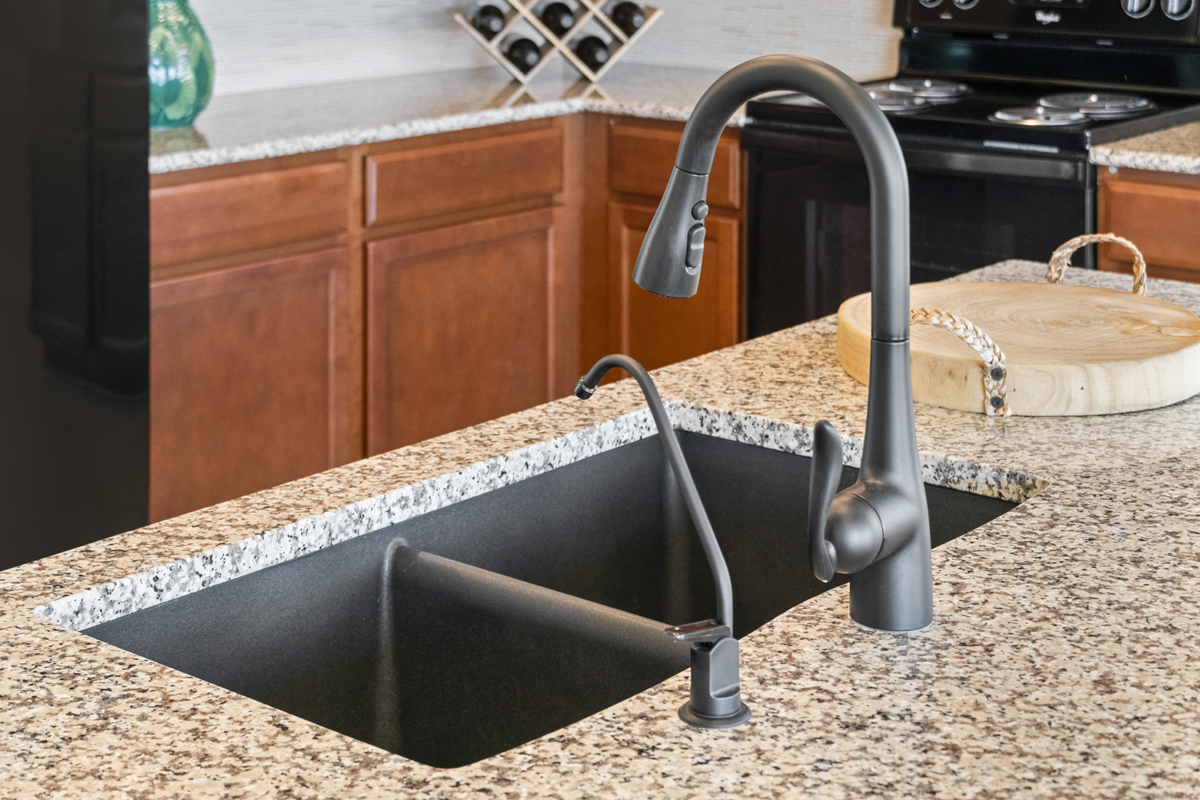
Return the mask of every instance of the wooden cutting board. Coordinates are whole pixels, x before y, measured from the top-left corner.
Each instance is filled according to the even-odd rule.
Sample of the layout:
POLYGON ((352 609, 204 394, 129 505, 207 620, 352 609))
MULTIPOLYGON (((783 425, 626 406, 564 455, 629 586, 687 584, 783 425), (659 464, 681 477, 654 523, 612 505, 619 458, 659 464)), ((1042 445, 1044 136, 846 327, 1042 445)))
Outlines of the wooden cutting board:
MULTIPOLYGON (((1157 408, 1200 394, 1200 317, 1168 301, 1107 289, 1072 285, 1013 282, 941 282, 911 286, 911 308, 934 308, 966 318, 991 337, 1006 355, 1008 401, 1012 414, 1033 416, 1109 414, 1157 408)), ((919 402, 980 413, 984 412, 983 362, 977 354, 953 333, 926 323, 912 326, 913 397, 919 402)), ((869 382, 870 293, 843 302, 838 315, 837 352, 844 371, 862 383, 869 382)))

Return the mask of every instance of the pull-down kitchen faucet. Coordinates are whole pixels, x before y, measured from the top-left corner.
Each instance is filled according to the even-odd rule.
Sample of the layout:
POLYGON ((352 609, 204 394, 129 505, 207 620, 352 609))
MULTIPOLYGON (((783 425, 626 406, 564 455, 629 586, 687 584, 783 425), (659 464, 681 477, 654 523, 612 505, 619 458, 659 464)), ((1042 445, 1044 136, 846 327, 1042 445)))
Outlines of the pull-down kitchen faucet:
POLYGON ((884 631, 910 631, 932 623, 932 580, 930 532, 913 417, 909 343, 909 206, 907 173, 900 145, 888 121, 863 88, 841 72, 821 62, 797 56, 777 55, 753 59, 724 74, 701 98, 686 125, 672 175, 637 258, 633 276, 638 286, 660 295, 679 298, 694 296, 698 286, 705 234, 707 184, 718 141, 728 120, 744 103, 765 92, 787 90, 803 92, 824 103, 843 121, 863 151, 870 181, 871 214, 872 334, 866 429, 858 483, 836 493, 842 469, 841 440, 833 426, 822 420, 815 428, 809 514, 809 552, 816 577, 827 583, 835 572, 850 573, 850 615, 861 625, 884 631))

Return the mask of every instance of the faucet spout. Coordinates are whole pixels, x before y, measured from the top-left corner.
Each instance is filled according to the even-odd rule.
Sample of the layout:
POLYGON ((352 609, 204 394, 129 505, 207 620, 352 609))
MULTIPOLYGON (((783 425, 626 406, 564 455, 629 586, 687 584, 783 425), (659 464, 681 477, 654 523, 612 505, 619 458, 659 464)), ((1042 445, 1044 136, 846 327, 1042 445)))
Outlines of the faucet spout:
POLYGON ((622 368, 633 376, 641 388, 657 428, 668 463, 673 472, 712 572, 716 591, 717 618, 668 628, 665 634, 690 645, 691 679, 690 699, 679 709, 679 717, 692 726, 703 728, 732 728, 750 720, 751 710, 742 702, 739 673, 740 653, 739 644, 733 633, 733 603, 732 586, 727 566, 665 407, 649 374, 641 364, 627 356, 616 354, 602 357, 575 386, 575 395, 584 401, 593 395, 604 375, 612 368, 622 368))
POLYGON ((733 600, 732 585, 728 568, 705 510, 665 407, 649 374, 641 364, 628 356, 613 354, 602 358, 579 380, 574 390, 577 397, 585 400, 591 398, 606 373, 615 368, 623 369, 635 379, 642 391, 659 434, 669 466, 675 475, 687 510, 696 529, 713 577, 716 591, 717 621, 731 632, 733 628, 733 600))
POLYGON ((703 246, 703 236, 692 232, 703 223, 705 193, 719 139, 732 116, 749 100, 771 91, 801 91, 826 104, 845 124, 861 148, 866 161, 871 190, 872 337, 882 341, 907 341, 909 336, 909 269, 908 180, 902 151, 889 122, 865 90, 838 69, 817 60, 791 55, 770 55, 750 60, 727 72, 703 94, 686 124, 670 181, 635 264, 634 281, 644 289, 673 298, 694 296, 700 275, 698 246, 703 246))
POLYGON ((889 122, 863 88, 837 69, 816 60, 790 55, 774 55, 751 60, 727 72, 702 96, 686 125, 671 178, 637 258, 633 275, 638 286, 660 295, 683 298, 696 294, 703 252, 706 185, 720 136, 730 118, 744 103, 763 93, 784 90, 803 92, 827 105, 845 124, 864 154, 871 189, 872 336, 867 421, 858 483, 834 495, 842 464, 840 439, 827 423, 818 424, 810 497, 809 540, 814 571, 821 580, 830 580, 834 571, 851 574, 851 617, 866 627, 890 632, 920 629, 932 623, 932 577, 928 515, 916 439, 911 390, 909 270, 909 201, 907 172, 902 151, 889 122))

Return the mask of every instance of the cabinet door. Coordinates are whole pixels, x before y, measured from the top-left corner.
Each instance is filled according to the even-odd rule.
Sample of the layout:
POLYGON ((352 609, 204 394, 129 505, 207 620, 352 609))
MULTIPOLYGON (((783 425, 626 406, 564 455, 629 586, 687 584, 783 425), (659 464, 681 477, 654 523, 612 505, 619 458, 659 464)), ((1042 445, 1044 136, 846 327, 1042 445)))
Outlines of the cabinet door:
MULTIPOLYGON (((1112 232, 1129 239, 1140 249, 1148 265, 1147 273, 1153 277, 1196 282, 1200 281, 1200 229, 1194 223, 1200 216, 1200 176, 1122 170, 1116 173, 1102 172, 1099 192, 1100 232, 1112 232)), ((1119 245, 1103 244, 1100 248, 1100 269, 1130 273, 1132 269, 1132 256, 1127 249, 1119 245)))
POLYGON ((374 455, 541 404, 564 393, 555 385, 572 376, 560 377, 555 365, 556 291, 562 280, 554 243, 561 210, 550 208, 377 241, 368 244, 368 451, 374 455))
POLYGON ((621 351, 632 356, 650 370, 735 344, 739 339, 739 221, 735 218, 713 213, 704 221, 707 229, 699 289, 694 297, 686 299, 664 298, 641 289, 631 279, 638 252, 656 209, 650 205, 611 203, 609 209, 609 295, 617 304, 616 314, 610 310, 610 342, 621 351))
POLYGON ((163 519, 325 470, 351 460, 355 454, 350 440, 348 258, 344 248, 155 282, 151 287, 151 510, 151 520, 163 519))

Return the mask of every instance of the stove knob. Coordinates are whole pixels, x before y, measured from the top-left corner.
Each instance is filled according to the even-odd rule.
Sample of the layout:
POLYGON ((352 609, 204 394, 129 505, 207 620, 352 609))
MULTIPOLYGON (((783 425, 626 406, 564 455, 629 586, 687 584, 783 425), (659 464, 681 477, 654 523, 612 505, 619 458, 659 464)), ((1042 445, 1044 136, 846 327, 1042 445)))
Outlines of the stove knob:
POLYGON ((1152 11, 1153 7, 1153 0, 1121 0, 1121 4, 1126 14, 1134 18, 1139 18, 1144 17, 1152 11))
POLYGON ((1191 15, 1195 8, 1196 4, 1195 0, 1161 0, 1162 9, 1165 15, 1169 18, 1176 21, 1184 19, 1191 15))
POLYGON ((943 0, 919 0, 922 5, 929 8, 933 8, 939 5, 943 0))
POLYGON ((953 0, 954 4, 960 9, 965 10, 974 7, 980 0, 953 0))

